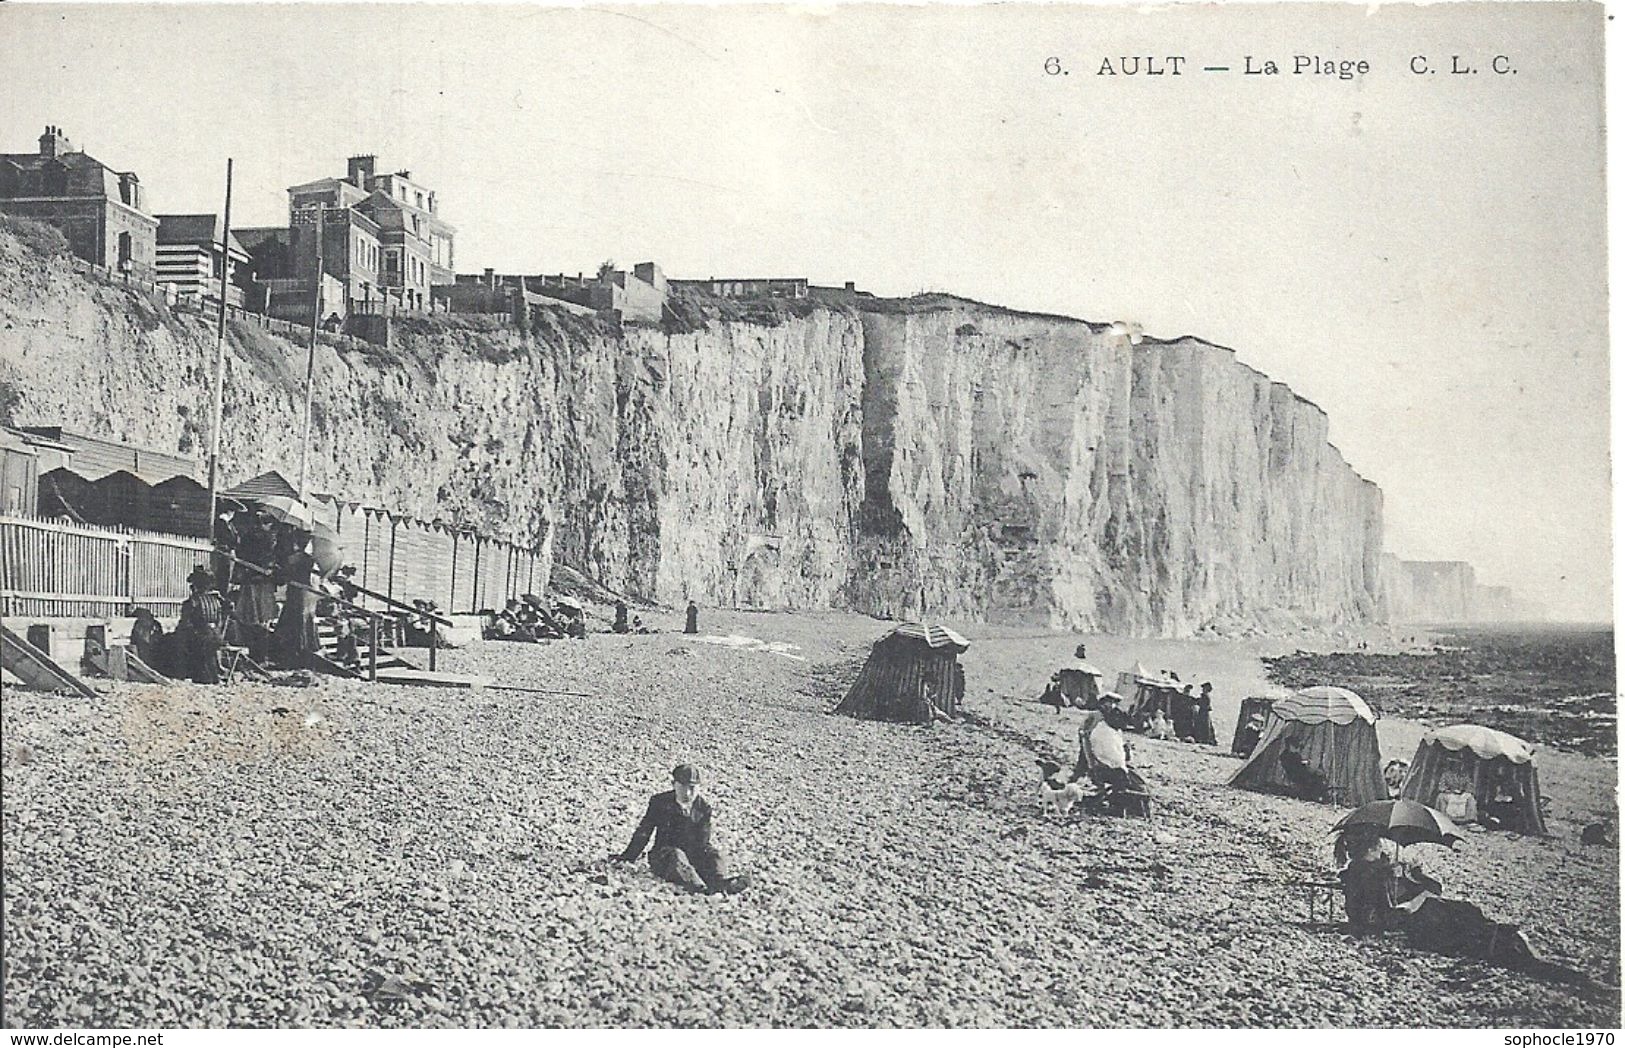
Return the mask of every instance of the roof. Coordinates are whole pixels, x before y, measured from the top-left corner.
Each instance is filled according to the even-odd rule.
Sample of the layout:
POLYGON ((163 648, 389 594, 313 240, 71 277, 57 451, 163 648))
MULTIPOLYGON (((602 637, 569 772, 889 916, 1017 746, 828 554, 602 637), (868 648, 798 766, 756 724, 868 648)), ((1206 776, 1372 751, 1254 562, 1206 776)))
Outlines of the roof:
POLYGON ((71 452, 65 468, 93 482, 116 471, 128 472, 151 485, 178 475, 196 476, 200 471, 200 462, 172 452, 159 451, 125 442, 78 433, 58 427, 25 426, 19 428, 30 437, 42 437, 71 452))
POLYGON ((246 247, 252 248, 257 247, 264 243, 274 241, 285 246, 289 244, 291 239, 289 227, 284 226, 275 227, 251 227, 233 230, 233 237, 246 247))
POLYGON ((1358 719, 1374 725, 1377 718, 1365 701, 1356 693, 1340 687, 1321 686, 1306 689, 1275 701, 1271 711, 1285 720, 1308 724, 1334 723, 1340 725, 1347 725, 1358 719))
POLYGON ((940 625, 909 622, 896 627, 885 639, 896 637, 924 641, 929 648, 953 648, 960 652, 969 648, 969 642, 964 637, 940 625))
POLYGON ((278 471, 270 470, 256 476, 222 493, 226 496, 241 499, 251 499, 272 496, 277 496, 298 499, 298 492, 278 471))
POLYGON ((1533 745, 1511 734, 1477 725, 1462 724, 1429 731, 1422 740, 1422 745, 1435 744, 1452 751, 1468 748, 1479 757, 1486 760, 1505 759, 1518 764, 1530 763, 1533 759, 1534 749, 1533 745))
MULTIPOLYGON (((158 215, 159 225, 156 241, 160 244, 202 244, 212 246, 220 242, 221 225, 218 214, 188 214, 184 215, 158 215)), ((234 252, 247 255, 243 245, 234 231, 230 237, 231 247, 234 252)))

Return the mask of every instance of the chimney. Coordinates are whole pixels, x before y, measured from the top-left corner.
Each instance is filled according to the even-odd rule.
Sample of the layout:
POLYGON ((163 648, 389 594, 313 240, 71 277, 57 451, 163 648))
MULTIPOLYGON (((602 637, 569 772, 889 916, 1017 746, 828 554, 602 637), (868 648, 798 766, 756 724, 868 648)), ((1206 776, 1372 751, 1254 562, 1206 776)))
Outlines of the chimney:
POLYGON ((60 127, 55 126, 47 126, 39 139, 40 155, 44 157, 52 158, 75 151, 60 127))
POLYGON ((489 289, 494 290, 497 285, 494 268, 484 268, 484 276, 486 284, 489 289))
POLYGON ((357 155, 349 158, 347 165, 347 182, 364 191, 369 191, 369 185, 375 174, 376 166, 376 157, 372 155, 357 155))
POLYGON ((855 281, 846 281, 844 284, 844 290, 848 292, 855 292, 855 281))

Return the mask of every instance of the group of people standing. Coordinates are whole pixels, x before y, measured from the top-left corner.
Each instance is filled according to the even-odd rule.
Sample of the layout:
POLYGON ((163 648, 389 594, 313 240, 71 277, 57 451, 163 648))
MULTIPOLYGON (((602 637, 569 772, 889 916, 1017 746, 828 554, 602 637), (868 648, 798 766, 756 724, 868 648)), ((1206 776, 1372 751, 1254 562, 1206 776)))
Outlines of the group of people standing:
POLYGON ((1140 704, 1136 714, 1136 726, 1152 737, 1206 745, 1217 745, 1217 740, 1212 718, 1212 697, 1213 685, 1209 682, 1201 683, 1199 695, 1189 683, 1178 687, 1178 677, 1169 673, 1176 686, 1154 688, 1144 686, 1152 695, 1140 704))
POLYGON ((315 617, 318 596, 315 590, 316 562, 311 546, 313 533, 296 525, 285 524, 255 510, 229 510, 221 515, 216 532, 217 555, 212 568, 198 565, 187 578, 191 593, 181 607, 175 633, 167 635, 150 608, 135 607, 131 644, 137 656, 158 672, 203 683, 217 683, 220 673, 220 652, 228 646, 240 647, 257 663, 273 663, 289 669, 304 669, 319 646, 315 617))

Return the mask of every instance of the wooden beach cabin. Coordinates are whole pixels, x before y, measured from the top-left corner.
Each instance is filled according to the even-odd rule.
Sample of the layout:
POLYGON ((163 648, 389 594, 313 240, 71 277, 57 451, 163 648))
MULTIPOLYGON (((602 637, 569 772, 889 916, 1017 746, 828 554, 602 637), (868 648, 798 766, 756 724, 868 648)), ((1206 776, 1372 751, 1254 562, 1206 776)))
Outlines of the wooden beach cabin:
POLYGON ((969 648, 969 641, 946 627, 905 622, 876 642, 860 674, 834 712, 862 719, 927 724, 938 718, 958 714, 965 690, 963 671, 957 657, 969 648))

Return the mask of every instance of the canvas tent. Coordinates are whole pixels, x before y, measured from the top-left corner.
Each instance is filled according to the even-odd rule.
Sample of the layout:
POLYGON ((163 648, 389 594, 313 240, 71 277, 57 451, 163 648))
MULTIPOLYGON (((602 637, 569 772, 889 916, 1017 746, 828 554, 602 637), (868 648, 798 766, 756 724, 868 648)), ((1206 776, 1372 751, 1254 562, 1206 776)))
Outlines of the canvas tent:
POLYGON ((1261 792, 1278 793, 1357 807, 1389 796, 1381 774, 1375 723, 1377 717, 1357 694, 1342 688, 1317 686, 1275 701, 1266 716, 1263 732, 1250 758, 1231 779, 1229 785, 1261 792))
POLYGON ((1069 666, 1058 671, 1053 678, 1066 704, 1079 708, 1091 708, 1096 705, 1102 692, 1101 683, 1105 673, 1085 660, 1079 659, 1069 666))
POLYGON ((1540 808, 1541 800, 1533 746, 1516 736, 1477 725, 1463 724, 1429 731, 1421 741, 1402 788, 1400 795, 1454 815, 1452 808, 1464 819, 1523 834, 1545 835, 1547 831, 1540 808))
POLYGON ((1250 696, 1243 699, 1236 723, 1231 750, 1232 754, 1243 757, 1250 756, 1262 736, 1268 713, 1275 700, 1268 697, 1250 696))
POLYGON ((956 659, 970 646, 968 640, 943 626, 904 623, 876 642, 865 666, 835 711, 858 718, 913 723, 930 723, 935 717, 957 714, 964 692, 964 674, 956 659))
POLYGON ((1168 697, 1181 689, 1183 685, 1172 677, 1162 673, 1154 673, 1144 667, 1143 663, 1136 662, 1131 671, 1119 674, 1115 690, 1126 699, 1124 711, 1131 720, 1138 721, 1150 716, 1152 710, 1158 708, 1168 711, 1168 697))

